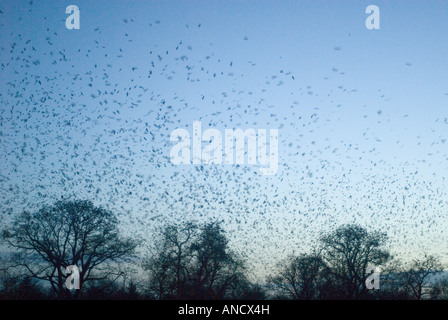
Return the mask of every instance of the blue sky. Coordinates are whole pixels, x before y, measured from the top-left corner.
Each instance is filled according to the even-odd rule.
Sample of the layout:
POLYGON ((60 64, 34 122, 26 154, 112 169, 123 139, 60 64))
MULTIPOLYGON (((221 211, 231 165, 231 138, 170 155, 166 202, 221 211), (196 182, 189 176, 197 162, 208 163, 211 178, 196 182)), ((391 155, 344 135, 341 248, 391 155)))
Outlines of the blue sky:
POLYGON ((125 230, 148 238, 166 222, 215 219, 224 220, 236 250, 256 262, 252 267, 260 274, 268 273, 272 261, 289 253, 310 250, 320 232, 329 232, 342 223, 355 222, 372 229, 388 231, 392 249, 401 257, 418 256, 427 251, 447 258, 447 207, 446 174, 448 167, 447 120, 448 98, 448 41, 448 8, 444 1, 105 1, 5 1, 0 4, 1 115, 1 154, 4 168, 1 172, 2 221, 26 208, 33 208, 63 197, 89 198, 120 213, 125 230), (194 119, 202 121, 203 127, 230 128, 279 129, 279 172, 273 177, 258 176, 253 166, 174 166, 167 160, 171 146, 168 135, 176 128, 191 128, 194 119), (65 6, 76 4, 81 12, 81 30, 66 30, 65 6), (381 30, 367 30, 365 9, 372 3, 380 8, 381 30))

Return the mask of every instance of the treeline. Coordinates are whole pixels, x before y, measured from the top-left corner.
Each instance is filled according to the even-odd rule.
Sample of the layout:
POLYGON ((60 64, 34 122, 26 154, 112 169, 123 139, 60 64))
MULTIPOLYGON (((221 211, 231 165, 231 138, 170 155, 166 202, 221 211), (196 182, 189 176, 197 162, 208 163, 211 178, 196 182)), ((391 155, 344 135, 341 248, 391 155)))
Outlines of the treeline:
POLYGON ((346 225, 320 237, 316 246, 308 254, 292 255, 281 261, 263 283, 254 283, 250 279, 246 260, 230 248, 228 238, 222 225, 216 222, 200 224, 188 223, 168 225, 163 228, 144 259, 139 258, 144 242, 123 236, 119 229, 120 225, 116 215, 110 211, 94 206, 90 201, 62 201, 33 213, 24 212, 16 217, 11 225, 2 230, 2 249, 0 299, 205 299, 248 299, 253 300, 276 299, 297 299, 301 300, 338 299, 448 299, 448 278, 443 274, 444 267, 436 256, 430 256, 404 263, 394 258, 386 248, 387 234, 378 232, 370 232, 358 225, 346 225), (80 289, 67 289, 67 266, 77 266, 78 276, 80 289))

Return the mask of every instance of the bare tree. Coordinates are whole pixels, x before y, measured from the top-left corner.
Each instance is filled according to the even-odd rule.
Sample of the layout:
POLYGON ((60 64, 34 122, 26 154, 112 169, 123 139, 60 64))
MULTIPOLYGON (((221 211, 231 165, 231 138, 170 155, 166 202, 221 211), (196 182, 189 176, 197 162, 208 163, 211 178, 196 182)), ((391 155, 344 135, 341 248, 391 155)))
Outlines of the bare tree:
POLYGON ((403 267, 400 273, 403 285, 407 290, 407 291, 414 299, 419 300, 423 299, 429 293, 430 289, 430 282, 435 279, 431 279, 433 276, 441 272, 443 268, 439 259, 432 255, 426 256, 422 259, 416 259, 412 261, 408 267, 403 267))
POLYGON ((188 267, 192 258, 191 253, 191 249, 197 229, 196 225, 191 222, 181 226, 177 225, 171 225, 166 227, 161 234, 161 239, 156 242, 155 250, 142 267, 149 273, 150 292, 155 295, 157 299, 171 299, 178 298, 184 295, 185 287, 189 278, 189 271, 188 267))
MULTIPOLYGON (((29 273, 31 277, 49 282, 54 292, 60 297, 66 297, 70 296, 65 284, 66 280, 66 268, 70 265, 75 265, 79 268, 81 289, 85 283, 101 280, 118 275, 112 263, 126 260, 133 252, 136 247, 137 243, 130 239, 124 239, 119 234, 117 217, 111 212, 102 208, 95 207, 90 201, 61 201, 52 206, 47 206, 33 214, 24 212, 18 216, 13 223, 12 228, 3 230, 2 235, 7 244, 21 253, 21 257, 16 266, 21 266, 29 273)), ((77 295, 80 290, 76 290, 77 295)))
POLYGON ((410 300, 411 298, 409 294, 406 289, 406 287, 403 283, 403 278, 401 274, 402 261, 398 259, 391 259, 386 265, 382 266, 381 270, 380 285, 380 290, 375 291, 375 298, 383 300, 410 300))
POLYGON ((302 300, 309 300, 318 298, 319 292, 320 278, 325 266, 320 256, 316 254, 302 254, 298 256, 291 256, 277 264, 276 274, 268 278, 268 281, 273 288, 274 292, 278 292, 281 296, 285 296, 293 299, 302 300))
POLYGON ((431 289, 430 294, 432 300, 448 300, 448 277, 446 276, 441 279, 440 279, 433 285, 431 289))
POLYGON ((193 258, 191 268, 191 272, 190 283, 193 294, 192 298, 205 299, 224 299, 236 285, 245 281, 244 270, 244 263, 228 248, 228 240, 220 224, 216 223, 208 223, 201 227, 199 235, 191 247, 191 251, 193 258))
MULTIPOLYGON (((328 284, 332 285, 334 290, 331 294, 336 296, 333 298, 355 299, 363 297, 367 292, 365 281, 367 277, 366 271, 368 264, 379 266, 390 260, 390 254, 382 248, 387 238, 385 234, 377 232, 369 232, 365 229, 356 225, 346 225, 338 228, 332 233, 321 238, 322 250, 322 256, 324 261, 328 267, 327 272, 328 284)), ((327 290, 331 291, 329 287, 327 290)))
POLYGON ((149 273, 150 292, 160 299, 222 299, 232 294, 232 290, 237 290, 236 285, 239 281, 244 282, 244 264, 228 249, 228 240, 219 224, 211 223, 200 226, 189 223, 183 226, 168 226, 162 233, 162 238, 156 246, 156 250, 143 266, 149 273))

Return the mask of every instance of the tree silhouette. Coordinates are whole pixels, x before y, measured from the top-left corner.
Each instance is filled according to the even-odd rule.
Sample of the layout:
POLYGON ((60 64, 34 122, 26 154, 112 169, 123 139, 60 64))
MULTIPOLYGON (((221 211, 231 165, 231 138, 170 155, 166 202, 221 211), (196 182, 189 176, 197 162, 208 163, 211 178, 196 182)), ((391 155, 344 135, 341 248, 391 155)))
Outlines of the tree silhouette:
POLYGON ((197 226, 191 223, 188 223, 182 226, 172 225, 165 227, 161 234, 161 238, 156 241, 155 251, 151 253, 151 255, 144 264, 143 267, 148 273, 150 278, 149 285, 150 292, 158 299, 173 299, 183 296, 187 282, 189 278, 189 271, 187 267, 190 263, 191 258, 190 250, 197 226))
POLYGON ((420 300, 425 296, 425 288, 429 289, 429 285, 431 281, 431 277, 442 271, 442 265, 437 257, 430 255, 425 257, 422 259, 416 259, 412 261, 408 267, 402 267, 401 271, 399 274, 402 281, 402 286, 406 289, 408 293, 413 299, 420 300))
POLYGON ((244 264, 230 250, 228 246, 228 241, 220 224, 216 223, 209 223, 202 226, 200 230, 200 234, 191 246, 191 253, 193 257, 190 275, 190 292, 193 293, 192 298, 205 299, 224 299, 236 284, 240 284, 245 280, 244 271, 244 264))
POLYGON ((431 299, 436 300, 448 300, 448 277, 446 276, 436 282, 431 289, 430 294, 431 299))
POLYGON ((0 293, 0 299, 17 300, 39 300, 46 299, 47 295, 45 294, 43 289, 36 283, 36 281, 27 276, 22 277, 8 277, 7 279, 3 279, 3 287, 0 293))
POLYGON ((267 280, 271 290, 269 297, 264 283, 254 283, 249 281, 244 261, 231 250, 228 238, 221 224, 214 222, 199 224, 188 222, 165 226, 154 243, 153 250, 142 265, 150 280, 144 283, 138 273, 128 264, 137 245, 136 241, 120 236, 117 217, 110 211, 96 207, 90 201, 64 201, 43 208, 33 214, 24 212, 16 217, 10 229, 3 230, 2 238, 11 250, 0 255, 0 299, 49 299, 58 298, 69 299, 75 297, 79 299, 214 299, 241 299, 262 300, 267 298, 284 299, 439 299, 447 299, 447 280, 441 279, 436 283, 433 276, 443 270, 439 257, 429 256, 404 264, 398 260, 392 260, 388 251, 384 249, 387 237, 384 233, 370 232, 358 225, 344 225, 320 238, 318 244, 309 254, 291 255, 279 263, 267 280), (366 289, 367 267, 370 263, 382 268, 380 291, 370 291, 366 289), (66 287, 66 268, 69 264, 79 266, 81 290, 70 292, 66 287), (47 281, 50 286, 43 286, 41 280, 47 281))
MULTIPOLYGON (((3 238, 7 244, 21 253, 20 259, 16 265, 24 268, 31 277, 49 282, 51 287, 58 297, 65 298, 70 297, 70 293, 66 287, 66 268, 70 265, 75 265, 79 268, 81 289, 85 283, 102 280, 119 275, 113 264, 115 262, 125 261, 133 252, 136 247, 137 243, 130 239, 124 239, 119 234, 117 217, 110 211, 96 207, 89 201, 61 201, 52 206, 47 206, 33 214, 25 212, 17 216, 13 223, 12 228, 3 230, 3 238)), ((81 290, 76 290, 75 296, 81 290)))
POLYGON ((144 268, 149 273, 150 291, 159 299, 223 299, 232 295, 233 291, 243 289, 239 288, 247 283, 244 274, 244 264, 229 250, 228 241, 221 226, 216 223, 210 223, 199 226, 189 223, 183 226, 168 226, 162 233, 162 238, 158 243, 156 251, 144 264, 144 268))
POLYGON ((331 298, 348 299, 356 299, 365 297, 368 291, 365 285, 365 281, 367 276, 366 269, 369 264, 380 266, 390 260, 390 253, 382 248, 388 238, 385 234, 377 232, 369 232, 365 229, 357 225, 345 225, 340 227, 330 234, 321 237, 322 253, 322 258, 327 266, 326 285, 325 293, 331 298))
POLYGON ((306 300, 317 299, 319 296, 319 291, 322 279, 321 280, 322 274, 326 267, 321 257, 316 254, 302 254, 298 256, 291 256, 277 264, 276 274, 268 278, 268 281, 276 292, 283 296, 293 299, 302 300, 306 300))

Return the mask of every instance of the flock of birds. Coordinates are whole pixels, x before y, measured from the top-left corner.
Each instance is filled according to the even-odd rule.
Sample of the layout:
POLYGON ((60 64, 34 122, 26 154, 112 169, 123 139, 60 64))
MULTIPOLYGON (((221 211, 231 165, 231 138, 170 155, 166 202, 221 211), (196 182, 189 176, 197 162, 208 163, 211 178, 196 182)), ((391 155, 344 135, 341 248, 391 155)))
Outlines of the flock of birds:
MULTIPOLYGON (((430 147, 434 154, 424 154, 418 160, 394 158, 383 147, 382 125, 391 121, 391 116, 375 105, 364 106, 354 111, 341 102, 363 93, 345 83, 348 74, 334 66, 322 78, 327 86, 307 82, 306 76, 288 70, 288 64, 277 60, 278 72, 261 76, 256 57, 249 61, 234 60, 215 51, 212 44, 205 50, 196 50, 198 40, 164 39, 166 47, 148 39, 151 49, 140 56, 131 50, 135 44, 146 40, 132 37, 133 18, 122 18, 121 32, 113 41, 103 36, 101 27, 83 25, 93 35, 69 47, 60 32, 49 26, 32 37, 13 30, 1 41, 0 144, 2 167, 0 171, 0 219, 5 225, 21 210, 34 210, 61 199, 89 199, 118 213, 124 231, 149 239, 167 223, 216 220, 223 222, 233 249, 246 258, 256 274, 265 274, 277 259, 293 252, 306 252, 323 233, 330 232, 341 223, 357 223, 366 227, 389 232, 391 249, 402 255, 406 247, 446 253, 446 221, 448 198, 445 177, 432 171, 431 165, 443 167, 443 162, 435 159, 447 160, 446 138, 436 139, 430 147), (175 166, 169 162, 170 134, 176 128, 191 128, 192 120, 200 120, 204 126, 223 128, 278 128, 280 132, 278 174, 271 177, 260 176, 254 166, 203 165, 175 166), (346 127, 348 113, 355 118, 353 131, 346 127), (328 136, 327 127, 333 128, 335 136, 328 136), (276 101, 278 96, 285 97, 280 107, 276 101), (370 127, 363 127, 367 117, 370 127)), ((198 23, 183 26, 192 35, 207 26, 198 23)), ((391 97, 378 88, 378 103, 391 103, 391 97)), ((148 27, 163 29, 163 21, 150 22, 148 27)), ((435 121, 446 130, 447 118, 435 121)), ((0 23, 5 27, 2 16, 9 14, 0 8, 0 23)), ((394 149, 398 150, 406 143, 396 140, 394 149)), ((342 46, 333 46, 335 55, 343 51, 342 46)), ((240 39, 250 45, 250 38, 243 34, 240 39)))

